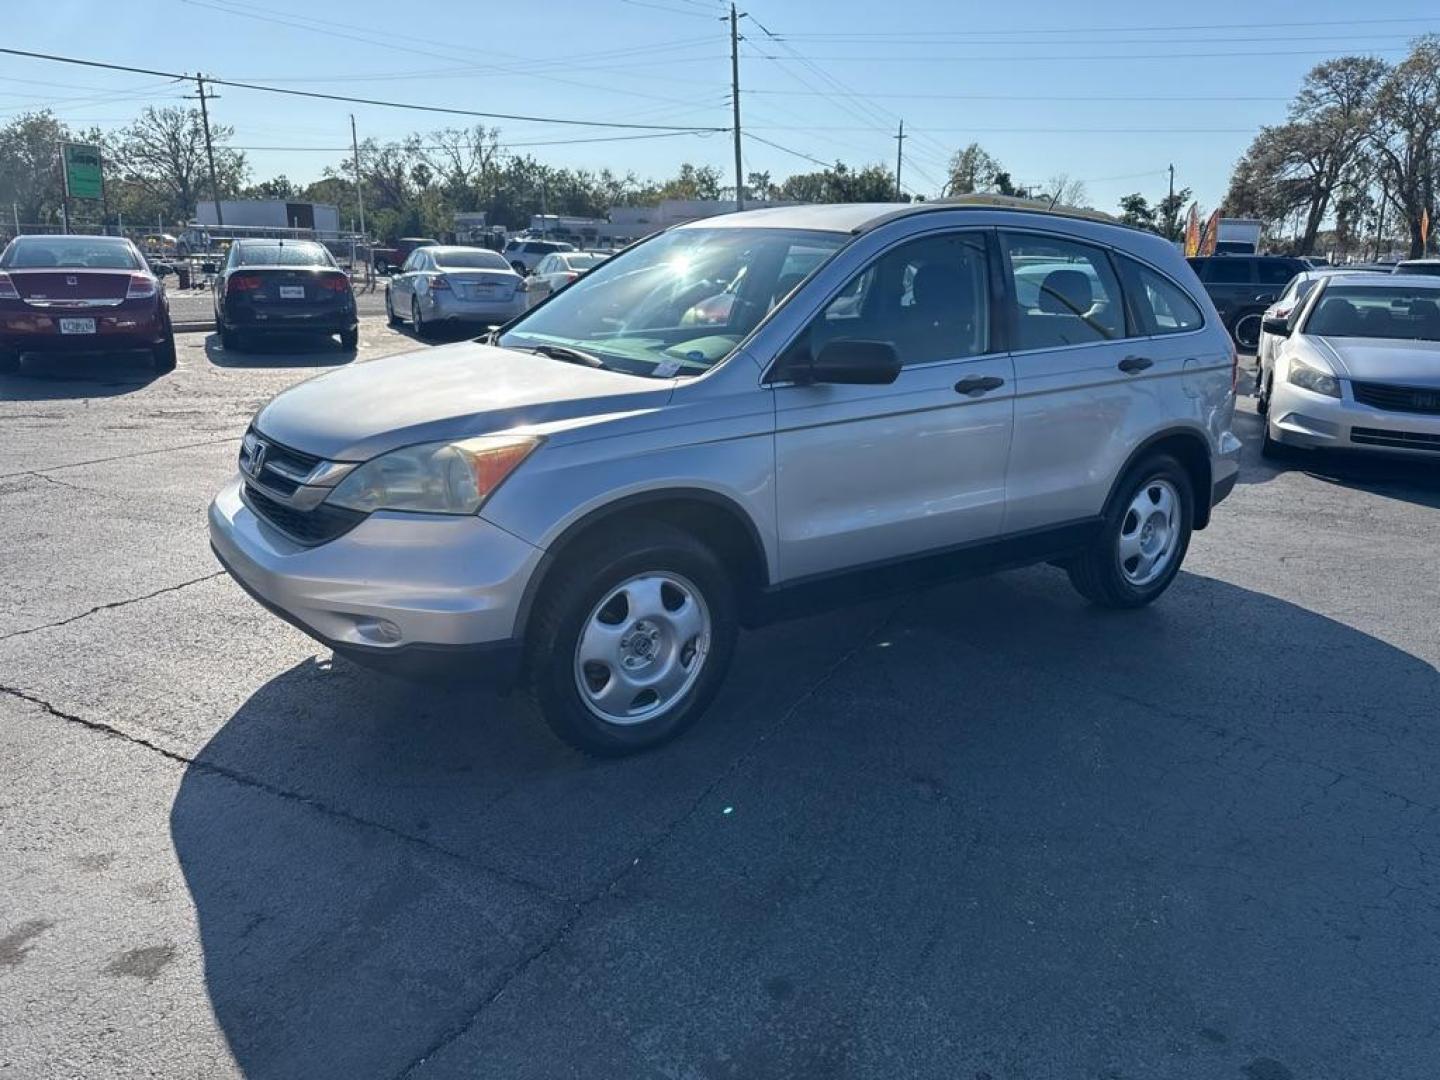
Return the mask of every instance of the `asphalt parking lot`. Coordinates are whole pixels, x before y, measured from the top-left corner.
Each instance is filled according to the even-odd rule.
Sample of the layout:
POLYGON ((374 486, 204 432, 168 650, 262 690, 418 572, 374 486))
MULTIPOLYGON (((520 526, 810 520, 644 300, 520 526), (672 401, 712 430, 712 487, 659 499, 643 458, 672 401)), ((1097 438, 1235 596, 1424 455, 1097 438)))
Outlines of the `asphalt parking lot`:
POLYGON ((1432 1077, 1440 1054, 1440 673, 1440 478, 1415 466, 1319 460, 1274 467, 1258 459, 1258 424, 1246 399, 1236 428, 1249 444, 1241 485, 1195 542, 1177 585, 1151 609, 1122 615, 1086 608, 1057 569, 1035 568, 889 599, 747 635, 730 682, 707 720, 678 743, 630 761, 593 762, 564 749, 512 701, 396 683, 347 665, 260 609, 218 570, 205 540, 206 501, 229 473, 248 416, 280 388, 337 364, 365 362, 416 344, 367 316, 358 357, 329 346, 228 357, 207 333, 182 335, 177 372, 161 378, 110 362, 33 366, 0 387, 0 1077, 669 1077, 1224 1078, 1278 1080, 1432 1077))

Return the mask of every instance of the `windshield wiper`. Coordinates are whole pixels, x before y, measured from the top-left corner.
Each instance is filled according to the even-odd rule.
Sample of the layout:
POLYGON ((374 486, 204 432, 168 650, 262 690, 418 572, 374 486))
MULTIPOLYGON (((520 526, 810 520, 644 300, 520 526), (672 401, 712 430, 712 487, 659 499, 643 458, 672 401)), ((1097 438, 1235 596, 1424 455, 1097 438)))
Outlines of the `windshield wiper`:
POLYGON ((530 351, 534 353, 558 360, 604 370, 607 365, 598 357, 592 354, 566 346, 550 344, 543 344, 532 347, 530 351))

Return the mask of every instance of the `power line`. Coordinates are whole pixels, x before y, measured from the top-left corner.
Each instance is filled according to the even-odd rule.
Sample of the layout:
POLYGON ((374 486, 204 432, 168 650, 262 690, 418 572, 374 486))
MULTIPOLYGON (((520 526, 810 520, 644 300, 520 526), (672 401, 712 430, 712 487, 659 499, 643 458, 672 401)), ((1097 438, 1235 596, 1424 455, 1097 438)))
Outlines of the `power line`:
MULTIPOLYGON (((506 149, 551 146, 635 141, 690 136, 708 137, 712 132, 682 130, 678 131, 618 136, 512 142, 503 143, 497 152, 504 154, 506 149)), ((342 146, 247 145, 243 146, 227 146, 231 150, 256 152, 315 152, 350 153, 352 148, 342 146)), ((450 149, 442 145, 417 145, 406 148, 422 151, 434 151, 450 149)))
MULTIPOLYGON (((206 77, 206 81, 215 85, 304 98, 402 109, 430 113, 470 116, 480 118, 589 127, 678 131, 723 131, 727 128, 644 124, 511 114, 410 103, 269 86, 252 83, 206 77)), ((10 48, 0 48, 0 54, 5 54, 101 69, 123 71, 172 79, 191 79, 189 75, 10 48)))
MULTIPOLYGON (((932 39, 961 36, 991 36, 999 34, 1069 34, 1078 32, 1139 33, 1202 30, 1232 30, 1278 28, 1292 29, 1295 24, 1294 19, 1277 22, 1229 22, 1221 24, 1176 24, 1144 26, 1096 26, 1092 24, 1077 26, 1042 27, 1031 25, 1001 29, 949 31, 916 30, 877 32, 867 35, 876 38, 894 37, 927 36, 932 39)), ((1434 16, 1417 16, 1363 19, 1303 20, 1308 27, 1423 23, 1434 22, 1434 16)), ((792 39, 821 39, 857 35, 852 31, 826 33, 822 32, 782 35, 792 39)))
MULTIPOLYGON (((948 38, 942 35, 928 35, 913 37, 877 38, 865 35, 845 36, 837 35, 813 42, 822 45, 860 44, 875 44, 899 46, 912 45, 960 44, 986 47, 1001 46, 1028 46, 1055 47, 1056 41, 1037 41, 1029 36, 1012 39, 993 39, 973 41, 962 37, 948 38)), ((1235 41, 1233 35, 1224 36, 1128 39, 1117 40, 1113 37, 1083 38, 1067 38, 1064 45, 1103 45, 1118 46, 1141 45, 1177 45, 1227 43, 1235 41)), ((1413 33, 1364 34, 1286 35, 1286 42, 1404 41, 1413 38, 1413 33)), ((798 35, 778 34, 776 40, 796 40, 798 35)))
POLYGON ((634 6, 648 8, 686 16, 705 18, 712 18, 711 15, 688 9, 673 7, 666 4, 656 3, 649 0, 621 0, 621 2, 634 6))
MULTIPOLYGON (((1005 101, 1030 102, 1067 101, 1090 102, 1156 102, 1167 103, 1190 102, 1274 102, 1289 101, 1290 97, 1276 96, 1221 95, 1215 96, 1185 95, 1091 95, 1069 94, 1039 95, 1016 94, 966 93, 947 94, 929 93, 866 92, 865 97, 904 100, 1005 101)), ((755 95, 833 97, 829 91, 801 91, 766 89, 752 89, 746 92, 755 95)))
MULTIPOLYGON (((839 61, 859 63, 890 62, 910 63, 929 62, 1003 62, 1008 63, 1021 62, 1110 61, 1239 58, 1254 57, 1332 55, 1335 50, 1282 50, 1268 49, 1263 51, 1176 52, 1139 54, 1133 53, 1022 55, 1010 54, 953 54, 926 56, 879 56, 871 54, 830 54, 814 56, 793 55, 795 59, 810 61, 839 61)), ((1406 53, 1409 49, 1397 48, 1366 49, 1366 53, 1406 53)), ((760 54, 769 60, 782 58, 760 54)))

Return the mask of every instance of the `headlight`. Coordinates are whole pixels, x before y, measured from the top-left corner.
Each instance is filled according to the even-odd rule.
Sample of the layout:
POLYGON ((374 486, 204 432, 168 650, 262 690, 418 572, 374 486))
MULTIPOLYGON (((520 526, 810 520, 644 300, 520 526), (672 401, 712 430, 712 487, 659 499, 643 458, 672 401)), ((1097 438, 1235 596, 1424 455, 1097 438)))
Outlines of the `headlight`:
POLYGON ((1341 398, 1339 381, 1331 374, 1292 358, 1289 365, 1288 381, 1292 384, 1318 394, 1336 398, 1341 398))
POLYGON ((366 513, 382 509, 463 515, 477 512, 486 499, 539 444, 539 438, 528 436, 487 436, 451 442, 421 444, 386 453, 356 468, 340 483, 326 500, 331 504, 366 513))

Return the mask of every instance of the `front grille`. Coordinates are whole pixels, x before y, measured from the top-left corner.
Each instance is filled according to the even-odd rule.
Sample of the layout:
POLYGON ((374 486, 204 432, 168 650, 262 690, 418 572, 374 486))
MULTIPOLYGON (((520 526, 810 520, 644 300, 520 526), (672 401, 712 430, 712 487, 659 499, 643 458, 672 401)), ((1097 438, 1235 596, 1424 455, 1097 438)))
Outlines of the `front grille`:
POLYGON ((1440 415, 1440 388, 1425 388, 1363 382, 1352 382, 1352 388, 1355 400, 1359 403, 1383 410, 1408 412, 1433 415, 1440 415))
POLYGON ((259 516, 297 543, 314 546, 334 540, 352 529, 368 515, 323 503, 308 511, 296 509, 271 498, 247 481, 243 490, 246 504, 259 516))
POLYGON ((1429 451, 1440 453, 1440 434, 1402 431, 1394 431, 1364 427, 1352 427, 1350 434, 1353 443, 1400 449, 1429 451))
POLYGON ((321 458, 298 451, 275 442, 255 430, 255 435, 266 443, 266 463, 276 465, 288 472, 303 476, 308 474, 322 462, 321 458))

